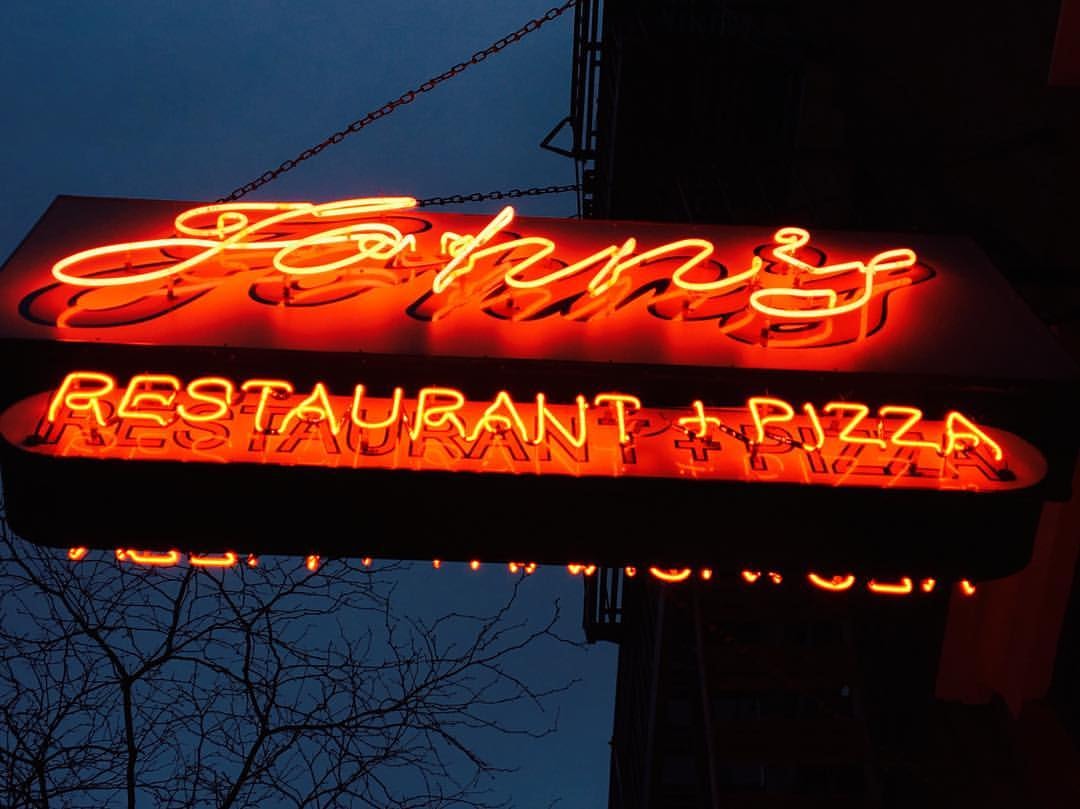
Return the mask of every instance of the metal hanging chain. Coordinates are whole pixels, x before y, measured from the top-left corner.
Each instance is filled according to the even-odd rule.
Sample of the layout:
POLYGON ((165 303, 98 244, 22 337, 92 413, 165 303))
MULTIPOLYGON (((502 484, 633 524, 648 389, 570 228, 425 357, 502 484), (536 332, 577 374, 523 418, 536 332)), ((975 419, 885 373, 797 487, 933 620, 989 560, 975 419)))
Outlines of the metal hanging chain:
POLYGON ((231 193, 216 201, 220 203, 238 200, 331 146, 340 143, 348 136, 359 131, 402 106, 411 103, 417 96, 430 91, 440 84, 464 72, 468 67, 475 65, 496 54, 577 5, 580 0, 568 0, 560 6, 549 9, 544 15, 528 22, 520 28, 496 41, 486 48, 473 54, 468 61, 459 63, 442 73, 427 80, 417 87, 408 91, 329 136, 324 140, 306 149, 293 158, 285 161, 276 168, 265 172, 249 182, 234 189, 231 193))
POLYGON ((509 199, 570 192, 577 191, 579 187, 575 184, 568 185, 537 187, 525 189, 512 189, 508 191, 494 191, 486 193, 474 193, 466 195, 456 195, 444 197, 434 197, 417 200, 417 207, 436 206, 495 200, 509 199))

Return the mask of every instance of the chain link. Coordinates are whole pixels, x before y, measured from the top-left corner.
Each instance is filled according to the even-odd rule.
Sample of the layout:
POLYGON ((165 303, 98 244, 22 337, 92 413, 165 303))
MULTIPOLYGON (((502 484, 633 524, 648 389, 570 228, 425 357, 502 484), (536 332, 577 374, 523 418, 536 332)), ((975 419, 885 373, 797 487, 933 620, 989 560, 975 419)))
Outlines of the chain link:
POLYGON ((473 54, 466 62, 458 63, 446 71, 425 81, 417 87, 404 93, 394 100, 388 102, 381 107, 350 123, 344 128, 332 134, 322 141, 306 149, 293 158, 285 161, 276 168, 267 171, 216 201, 222 203, 237 200, 291 170, 301 163, 317 155, 330 146, 334 145, 401 107, 414 101, 418 95, 429 92, 440 84, 464 72, 468 67, 480 63, 553 20, 578 4, 579 0, 567 0, 563 5, 549 9, 544 15, 528 22, 520 28, 496 41, 486 48, 473 54))
POLYGON ((438 206, 492 200, 512 199, 550 194, 573 192, 578 190, 578 186, 573 183, 568 185, 534 187, 526 189, 513 189, 506 191, 494 191, 486 193, 475 193, 464 195, 459 194, 445 197, 434 197, 417 200, 417 207, 438 206))

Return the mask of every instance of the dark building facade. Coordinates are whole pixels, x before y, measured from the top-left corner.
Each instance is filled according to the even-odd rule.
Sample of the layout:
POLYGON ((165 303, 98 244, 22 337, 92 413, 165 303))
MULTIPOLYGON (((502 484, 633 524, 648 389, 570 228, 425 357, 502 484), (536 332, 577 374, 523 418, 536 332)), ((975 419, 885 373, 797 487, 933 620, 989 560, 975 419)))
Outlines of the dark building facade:
MULTIPOLYGON (((1080 3, 1036 2, 1006 8, 922 2, 895 4, 627 0, 583 3, 577 11, 571 115, 547 142, 576 160, 583 217, 959 234, 973 238, 1074 355, 1080 358, 1080 253, 1071 246, 1080 216, 1080 3)), ((1080 542, 1080 505, 1075 499, 1045 507, 1030 565, 1004 580, 981 582, 973 599, 944 588, 917 600, 815 590, 800 571, 784 571, 784 583, 742 581, 738 571, 717 571, 712 580, 666 586, 606 568, 586 585, 586 628, 592 638, 621 643, 609 805, 613 809, 736 807, 1080 806, 1080 663, 1080 600, 1073 585, 1080 542)))

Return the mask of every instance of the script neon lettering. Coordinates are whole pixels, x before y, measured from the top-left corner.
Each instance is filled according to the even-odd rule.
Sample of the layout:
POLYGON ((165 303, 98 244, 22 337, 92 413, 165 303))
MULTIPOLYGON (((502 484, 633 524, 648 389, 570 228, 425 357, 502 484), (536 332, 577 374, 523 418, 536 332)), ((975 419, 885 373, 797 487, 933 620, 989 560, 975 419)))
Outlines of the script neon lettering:
MULTIPOLYGON (((227 252, 293 250, 302 240, 291 239, 261 241, 255 238, 279 225, 304 217, 330 218, 363 216, 415 206, 415 199, 408 197, 345 200, 318 205, 309 203, 231 203, 198 207, 180 214, 175 221, 175 228, 186 237, 126 242, 82 251, 58 261, 52 268, 52 275, 59 281, 81 287, 124 286, 162 280, 195 268, 227 252), (105 276, 99 274, 82 276, 69 272, 81 264, 105 257, 124 258, 143 250, 157 251, 191 248, 201 250, 189 258, 167 267, 147 271, 105 276), (217 213, 216 224, 210 228, 201 228, 189 225, 188 220, 217 213), (271 214, 252 224, 247 212, 265 212, 271 214)), ((345 243, 351 240, 348 233, 335 232, 333 236, 327 236, 322 243, 345 243)))
POLYGON ((526 279, 522 277, 532 266, 551 255, 555 249, 555 242, 541 237, 528 237, 500 246, 500 250, 512 246, 534 246, 539 248, 536 252, 527 256, 504 274, 503 279, 508 286, 518 289, 535 289, 553 284, 563 279, 574 276, 593 264, 606 260, 605 264, 594 276, 590 284, 602 275, 609 274, 619 259, 633 250, 636 244, 634 239, 629 239, 620 247, 611 245, 578 261, 535 278, 526 279))
POLYGON ((756 256, 752 259, 750 268, 743 272, 712 281, 704 282, 695 282, 686 280, 685 276, 702 261, 709 257, 713 251, 711 243, 700 240, 687 240, 687 242, 698 242, 708 246, 708 252, 703 252, 690 261, 677 268, 672 275, 672 281, 675 286, 691 292, 704 293, 716 293, 722 290, 736 287, 749 282, 758 275, 762 268, 763 264, 762 260, 756 256))
POLYGON ((906 268, 915 264, 917 257, 912 250, 904 248, 885 251, 874 256, 867 262, 854 261, 819 267, 815 267, 795 257, 794 252, 809 243, 809 232, 801 228, 789 227, 778 230, 774 236, 777 246, 772 250, 774 258, 799 273, 805 273, 813 277, 824 277, 855 272, 863 274, 862 291, 848 303, 838 304, 839 296, 834 289, 811 290, 792 287, 760 289, 751 293, 750 304, 755 310, 769 317, 802 320, 829 317, 853 311, 867 305, 872 295, 875 274, 906 268), (766 302, 777 298, 791 298, 803 301, 826 300, 826 306, 806 309, 779 307, 766 302))
POLYGON ((513 206, 506 206, 475 237, 463 237, 457 241, 459 248, 454 253, 452 258, 436 276, 432 284, 432 290, 437 293, 441 293, 459 277, 471 272, 476 257, 473 251, 486 244, 515 219, 513 206))
POLYGON ((116 389, 116 382, 113 377, 100 373, 83 371, 70 373, 65 377, 50 403, 47 413, 48 421, 55 422, 59 410, 62 406, 74 411, 90 411, 98 425, 103 426, 107 423, 101 407, 101 399, 116 389), (96 388, 88 389, 83 386, 86 382, 98 383, 96 388))
POLYGON ((273 267, 284 274, 302 276, 343 270, 367 260, 385 261, 410 248, 415 249, 415 239, 413 235, 404 236, 394 227, 377 223, 361 223, 333 229, 301 239, 275 253, 273 260, 273 267), (302 250, 350 241, 355 242, 358 251, 339 260, 300 266, 287 263, 286 259, 292 254, 302 250))
MULTIPOLYGON (((272 267, 289 278, 350 270, 366 262, 384 263, 417 246, 416 236, 369 217, 416 207, 412 197, 374 197, 322 203, 257 203, 237 202, 200 206, 181 213, 174 219, 175 237, 117 243, 80 251, 53 264, 52 274, 58 282, 86 288, 117 287, 161 282, 228 257, 251 257, 262 263, 268 251, 272 267), (289 234, 298 229, 311 230, 313 221, 328 227, 302 236, 289 234), (187 256, 162 265, 161 256, 187 256)), ((672 287, 695 296, 719 296, 744 285, 752 288, 744 306, 766 318, 794 320, 823 319, 865 308, 874 294, 876 276, 912 267, 918 259, 910 248, 896 248, 877 253, 865 261, 846 261, 818 267, 799 259, 796 253, 810 242, 810 232, 798 227, 781 227, 773 235, 772 260, 793 277, 790 286, 753 288, 765 264, 755 255, 748 269, 709 280, 696 280, 690 276, 715 255, 715 244, 703 238, 677 239, 635 254, 639 242, 634 236, 602 248, 581 259, 529 279, 527 271, 554 254, 557 245, 550 238, 527 236, 496 243, 497 237, 515 220, 515 210, 507 205, 475 235, 443 232, 438 242, 449 259, 434 277, 431 290, 439 295, 471 271, 481 259, 502 254, 508 267, 501 280, 511 289, 538 289, 586 272, 592 273, 585 287, 590 297, 599 297, 616 286, 625 274, 647 263, 668 259, 679 262, 670 277, 672 287), (860 278, 854 289, 808 288, 804 282, 819 282, 850 275, 860 278)), ((913 282, 901 277, 879 287, 885 289, 913 282)))

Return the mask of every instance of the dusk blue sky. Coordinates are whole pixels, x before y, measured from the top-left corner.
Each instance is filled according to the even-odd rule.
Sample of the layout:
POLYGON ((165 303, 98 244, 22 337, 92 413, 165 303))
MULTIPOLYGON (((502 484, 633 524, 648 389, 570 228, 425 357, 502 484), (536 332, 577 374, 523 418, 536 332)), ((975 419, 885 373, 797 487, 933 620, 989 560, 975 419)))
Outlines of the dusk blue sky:
MULTIPOLYGON (((415 3, 321 2, 182 2, 7 0, 0 15, 6 35, 0 54, 0 107, 4 112, 0 173, 0 258, 7 258, 56 194, 213 200, 545 12, 555 0, 453 0, 415 3)), ((248 199, 325 200, 381 194, 408 194, 420 197, 574 182, 572 162, 537 148, 540 139, 568 112, 572 14, 568 14, 263 188, 248 199)), ((547 683, 581 677, 584 682, 561 700, 559 733, 543 740, 506 744, 504 763, 521 769, 494 786, 522 807, 600 807, 606 802, 616 647, 600 645, 580 654, 568 649, 522 661, 547 683)), ((424 565, 400 581, 399 597, 421 611, 482 609, 509 594, 511 576, 493 563, 474 573, 452 565, 437 572, 424 565)), ((581 583, 561 568, 541 568, 527 584, 527 600, 542 614, 556 597, 563 601, 563 633, 581 639, 581 583)), ((576 211, 573 194, 518 200, 519 215, 566 217, 576 211)), ((464 212, 495 212, 500 203, 454 208, 464 212)))

